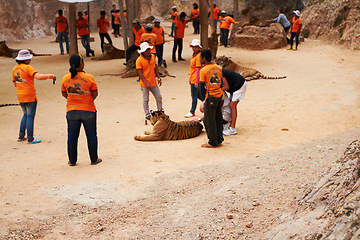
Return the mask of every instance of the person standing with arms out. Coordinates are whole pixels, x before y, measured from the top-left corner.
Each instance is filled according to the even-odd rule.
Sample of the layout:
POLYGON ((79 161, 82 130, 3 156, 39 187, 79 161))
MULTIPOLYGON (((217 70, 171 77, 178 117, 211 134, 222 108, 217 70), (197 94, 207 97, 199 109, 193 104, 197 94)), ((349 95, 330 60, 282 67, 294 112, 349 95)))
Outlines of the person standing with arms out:
MULTIPOLYGON (((214 21, 215 29, 215 33, 217 33, 217 25, 219 14, 219 10, 214 1, 213 5, 214 3, 213 7, 214 5, 214 21)), ((211 19, 211 8, 209 8, 208 18, 211 19)))
POLYGON ((68 162, 69 166, 76 166, 77 160, 77 149, 79 133, 80 133, 81 124, 83 125, 86 133, 89 155, 90 155, 91 165, 95 165, 103 161, 98 156, 98 147, 97 128, 96 124, 97 114, 96 108, 94 102, 98 95, 98 88, 93 76, 84 72, 84 61, 81 55, 75 54, 71 56, 69 61, 70 65, 70 73, 64 76, 62 80, 61 87, 62 96, 67 99, 66 111, 67 127, 68 137, 67 144, 69 161, 68 162))
POLYGON ((202 91, 206 91, 205 95, 204 108, 204 123, 207 135, 209 140, 208 143, 202 145, 201 147, 207 148, 211 148, 218 147, 224 141, 222 130, 223 132, 223 122, 221 108, 223 105, 223 90, 221 89, 222 81, 222 69, 217 65, 211 62, 212 55, 210 50, 206 49, 207 50, 201 50, 200 60, 204 67, 200 71, 200 83, 204 83, 202 91))
MULTIPOLYGON (((281 9, 278 9, 277 11, 278 15, 279 16, 274 19, 267 20, 265 21, 271 22, 275 22, 279 23, 283 26, 285 33, 286 34, 287 34, 289 30, 291 25, 290 23, 281 9)), ((287 41, 288 44, 289 42, 289 38, 286 37, 287 41)))
MULTIPOLYGON (((192 102, 190 111, 184 116, 187 118, 194 117, 195 115, 195 111, 197 106, 198 92, 198 87, 200 74, 201 66, 200 55, 200 51, 202 47, 200 44, 200 40, 196 39, 193 39, 191 44, 190 47, 191 47, 193 52, 191 61, 190 62, 190 78, 189 83, 190 85, 192 102)), ((202 101, 205 99, 201 99, 202 101)))
POLYGON ((292 12, 294 12, 294 16, 292 20, 292 23, 290 29, 291 34, 290 39, 290 48, 286 49, 288 50, 296 50, 298 49, 299 41, 299 36, 301 31, 302 25, 302 20, 300 17, 300 11, 298 10, 296 10, 292 12), (296 42, 296 46, 295 49, 293 49, 293 41, 295 37, 296 42))
POLYGON ((166 61, 163 58, 163 54, 164 44, 165 40, 163 27, 160 26, 160 22, 161 22, 159 18, 156 18, 154 21, 154 28, 153 26, 152 32, 156 34, 157 36, 157 38, 155 46, 156 52, 158 59, 158 66, 161 66, 163 63, 163 65, 166 69, 167 67, 166 61))
POLYGON ((148 42, 143 42, 140 46, 140 50, 137 51, 141 54, 136 61, 136 68, 139 74, 140 78, 140 84, 143 95, 143 107, 145 115, 145 119, 150 120, 151 115, 149 109, 149 92, 151 91, 155 99, 156 99, 157 109, 159 112, 162 108, 162 97, 159 88, 162 84, 155 57, 150 51, 153 47, 149 46, 148 42), (156 83, 156 76, 158 80, 156 83))
POLYGON ((173 45, 172 60, 173 62, 177 62, 176 57, 176 53, 178 47, 178 61, 184 61, 186 60, 182 58, 183 40, 185 32, 185 27, 189 20, 185 20, 186 15, 187 16, 185 12, 181 12, 179 17, 180 17, 178 21, 176 22, 175 27, 174 46, 173 45))
POLYGON ((200 15, 200 11, 197 3, 194 3, 193 5, 193 9, 191 10, 191 14, 190 18, 192 19, 193 23, 194 33, 192 34, 200 34, 200 18, 199 20, 200 15))
POLYGON ((114 14, 114 25, 115 27, 114 31, 115 29, 114 34, 115 38, 118 38, 120 35, 120 15, 119 11, 120 12, 119 8, 117 8, 114 14))
POLYGON ((239 22, 236 22, 232 17, 228 16, 226 16, 226 12, 224 11, 222 11, 221 14, 223 18, 221 23, 220 26, 220 32, 222 36, 222 40, 221 42, 223 43, 224 47, 230 47, 230 45, 228 45, 228 43, 229 29, 232 23, 235 24, 239 24, 239 22))
MULTIPOLYGON (((134 40, 135 38, 134 44, 129 47, 126 51, 126 61, 127 63, 131 56, 131 54, 132 52, 138 49, 141 43, 141 35, 146 32, 145 31, 144 28, 140 25, 140 21, 138 19, 134 19, 133 22, 133 26, 132 31, 134 35, 134 40)), ((125 64, 126 66, 126 63, 125 64)))
POLYGON ((153 30, 153 25, 150 23, 148 23, 145 29, 145 34, 144 32, 141 36, 141 43, 146 42, 152 47, 150 51, 150 53, 154 55, 156 58, 156 51, 155 46, 157 39, 157 35, 151 31, 153 30))
POLYGON ((40 143, 42 140, 34 138, 33 134, 34 130, 34 120, 36 112, 37 104, 37 99, 35 86, 34 79, 40 80, 53 79, 54 83, 56 79, 55 75, 51 74, 41 74, 36 71, 33 67, 29 65, 33 56, 28 50, 20 50, 16 58, 15 59, 18 64, 13 68, 12 73, 12 79, 13 83, 16 88, 17 97, 23 112, 23 116, 21 120, 20 127, 19 136, 17 141, 20 142, 27 140, 29 144, 33 144, 40 143), (25 135, 25 131, 27 131, 27 138, 25 135))
POLYGON ((172 9, 173 13, 172 11, 171 17, 172 21, 171 30, 171 34, 169 36, 173 37, 174 36, 175 26, 175 25, 177 21, 177 10, 176 6, 173 6, 172 9))
POLYGON ((67 18, 63 16, 63 12, 60 8, 60 10, 58 10, 58 17, 56 17, 55 22, 55 33, 57 34, 59 42, 60 50, 60 55, 64 55, 63 42, 63 38, 65 41, 67 54, 69 54, 69 49, 68 30, 68 23, 67 18))
POLYGON ((106 17, 105 18, 106 13, 103 9, 100 13, 100 18, 97 19, 97 26, 99 29, 99 34, 101 42, 101 45, 102 53, 104 53, 104 46, 103 48, 104 42, 104 38, 106 38, 111 45, 112 43, 112 41, 109 34, 108 33, 108 29, 106 29, 110 26, 109 21, 106 17))
POLYGON ((115 28, 114 21, 115 17, 114 19, 114 14, 116 10, 116 5, 114 4, 113 3, 112 8, 110 12, 111 16, 111 22, 113 31, 112 34, 115 34, 115 28))
POLYGON ((95 55, 94 51, 90 48, 90 37, 88 29, 88 22, 87 20, 83 18, 83 14, 80 10, 78 13, 78 17, 79 17, 76 21, 76 25, 78 29, 78 34, 81 38, 81 42, 83 46, 86 50, 86 56, 89 57, 91 52, 92 56, 96 56, 95 55))

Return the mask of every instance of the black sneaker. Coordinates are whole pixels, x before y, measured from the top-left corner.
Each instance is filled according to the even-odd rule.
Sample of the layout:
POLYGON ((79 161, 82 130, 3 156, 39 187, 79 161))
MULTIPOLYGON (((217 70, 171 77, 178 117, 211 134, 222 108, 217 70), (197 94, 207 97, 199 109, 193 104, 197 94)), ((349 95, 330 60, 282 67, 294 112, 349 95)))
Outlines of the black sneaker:
POLYGON ((185 61, 185 59, 183 58, 179 58, 178 61, 185 61))
POLYGON ((163 65, 166 69, 167 68, 167 64, 165 60, 163 60, 163 65))
POLYGON ((177 60, 176 59, 172 59, 173 62, 177 62, 177 60))

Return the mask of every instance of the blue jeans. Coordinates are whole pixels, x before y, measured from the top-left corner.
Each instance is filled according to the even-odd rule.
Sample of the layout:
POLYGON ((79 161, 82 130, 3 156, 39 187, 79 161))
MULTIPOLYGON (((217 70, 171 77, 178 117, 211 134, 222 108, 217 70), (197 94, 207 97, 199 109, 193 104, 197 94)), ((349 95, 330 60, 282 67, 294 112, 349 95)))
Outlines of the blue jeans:
POLYGON ((194 35, 195 34, 199 34, 200 32, 200 20, 198 19, 197 19, 193 20, 194 35))
POLYGON ((171 28, 171 34, 169 35, 174 36, 175 26, 176 23, 172 23, 171 28))
POLYGON ((66 45, 66 50, 68 55, 69 51, 69 45, 68 34, 65 32, 58 32, 58 37, 60 49, 61 54, 64 54, 63 43, 63 38, 64 38, 66 45))
POLYGON ((226 48, 227 44, 228 46, 228 41, 229 29, 220 28, 220 32, 222 37, 222 41, 220 38, 220 40, 226 48))
POLYGON ((298 47, 299 43, 299 35, 297 33, 293 32, 291 32, 290 41, 290 45, 292 49, 293 45, 293 41, 294 37, 296 41, 296 48, 298 47))
POLYGON ((81 38, 81 42, 83 46, 86 50, 86 56, 89 57, 91 52, 93 55, 94 53, 94 52, 90 47, 90 35, 88 34, 84 35, 82 35, 81 38))
POLYGON ((164 44, 158 44, 160 45, 155 45, 156 53, 156 54, 158 58, 158 65, 160 66, 163 62, 163 48, 164 44))
POLYGON ((37 101, 35 100, 34 102, 20 103, 20 105, 22 109, 24 114, 21 120, 20 126, 19 137, 21 138, 25 136, 25 130, 27 130, 27 137, 30 142, 33 138, 34 120, 36 112, 37 105, 37 101))
POLYGON ((191 84, 191 93, 192 103, 190 111, 191 113, 195 114, 195 112, 197 105, 197 99, 203 100, 202 99, 202 98, 199 93, 198 88, 195 87, 195 84, 191 84))
POLYGON ((66 115, 68 126, 68 142, 67 140, 69 162, 72 164, 76 164, 77 160, 77 149, 79 133, 80 133, 81 124, 83 124, 87 138, 87 142, 89 154, 90 155, 91 163, 95 163, 98 158, 98 144, 96 122, 96 112, 85 111, 79 110, 72 110, 74 111, 69 111, 66 115))

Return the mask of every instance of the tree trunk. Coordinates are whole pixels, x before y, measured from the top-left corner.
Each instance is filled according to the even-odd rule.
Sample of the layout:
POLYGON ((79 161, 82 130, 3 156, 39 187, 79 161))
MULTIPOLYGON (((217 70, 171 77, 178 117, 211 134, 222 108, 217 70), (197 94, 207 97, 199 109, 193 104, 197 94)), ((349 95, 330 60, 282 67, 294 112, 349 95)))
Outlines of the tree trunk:
POLYGON ((69 22, 70 40, 70 44, 69 55, 78 54, 77 34, 76 23, 76 7, 75 3, 69 3, 69 22))
POLYGON ((211 29, 211 33, 215 33, 215 28, 214 13, 214 5, 210 3, 210 17, 211 29))
POLYGON ((129 46, 128 45, 128 38, 126 28, 126 24, 129 24, 125 22, 123 2, 123 0, 118 0, 118 3, 120 11, 120 19, 122 27, 121 28, 123 39, 124 47, 125 51, 129 46))
POLYGON ((200 0, 200 22, 201 26, 200 30, 201 36, 201 44, 203 48, 204 49, 208 49, 208 9, 207 0, 200 0))
POLYGON ((235 21, 236 21, 240 20, 237 18, 239 18, 238 11, 238 0, 233 0, 233 5, 234 13, 234 17, 235 21))
POLYGON ((132 31, 132 23, 135 18, 135 10, 134 1, 132 0, 126 0, 127 17, 128 21, 129 31, 129 45, 133 45, 135 40, 134 35, 132 31))
POLYGON ((91 31, 90 28, 91 28, 90 21, 90 4, 88 1, 87 5, 88 15, 88 27, 89 35, 91 31))

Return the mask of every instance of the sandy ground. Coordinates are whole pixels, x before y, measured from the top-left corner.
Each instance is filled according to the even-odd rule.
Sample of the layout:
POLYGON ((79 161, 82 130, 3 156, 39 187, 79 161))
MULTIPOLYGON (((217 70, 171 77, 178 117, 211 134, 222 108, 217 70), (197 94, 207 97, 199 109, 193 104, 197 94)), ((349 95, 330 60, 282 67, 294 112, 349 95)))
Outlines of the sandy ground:
MULTIPOLYGON (((215 149, 203 149, 199 146, 207 141, 205 132, 195 138, 181 141, 139 142, 132 140, 134 136, 152 128, 144 124, 141 90, 135 78, 122 79, 118 77, 99 76, 108 73, 119 73, 124 71, 123 60, 95 61, 85 58, 85 70, 94 76, 99 86, 99 96, 96 100, 98 115, 99 154, 104 163, 91 167, 83 129, 80 136, 78 166, 72 167, 67 166, 65 101, 60 92, 60 79, 69 71, 68 56, 60 56, 58 45, 50 42, 53 38, 11 43, 7 44, 14 48, 30 48, 37 53, 52 53, 52 57, 34 57, 31 64, 39 73, 55 73, 59 80, 54 86, 51 81, 36 81, 37 94, 39 99, 35 124, 35 136, 42 139, 42 144, 30 145, 16 142, 22 112, 19 106, 0 108, 0 129, 2 138, 0 148, 2 167, 0 171, 0 238, 87 239, 163 239, 240 238, 248 239, 271 238, 265 234, 271 227, 271 223, 285 211, 291 201, 324 174, 332 163, 340 156, 348 142, 358 137, 360 116, 359 107, 360 58, 358 53, 310 39, 301 44, 297 52, 282 49, 258 51, 219 47, 218 55, 231 56, 233 60, 245 66, 252 67, 269 76, 288 76, 283 80, 258 80, 249 82, 246 97, 238 106, 237 135, 226 136, 222 147, 215 149)), ((191 27, 186 30, 183 55, 185 62, 171 63, 172 42, 165 45, 165 58, 168 63, 168 71, 177 78, 165 77, 161 88, 164 108, 173 121, 181 121, 189 110, 191 102, 188 80, 191 50, 188 46, 194 36, 191 27)), ((16 93, 11 81, 11 70, 16 64, 13 59, 0 57, 0 103, 17 103, 16 93)), ((100 53, 99 37, 94 33, 95 41, 92 46, 96 53, 100 53)), ((113 39, 115 47, 122 48, 121 39, 113 39)), ((155 101, 151 97, 150 106, 155 110, 155 101)), ((79 42, 80 53, 85 55, 84 50, 79 42)))

